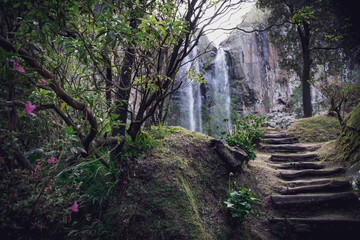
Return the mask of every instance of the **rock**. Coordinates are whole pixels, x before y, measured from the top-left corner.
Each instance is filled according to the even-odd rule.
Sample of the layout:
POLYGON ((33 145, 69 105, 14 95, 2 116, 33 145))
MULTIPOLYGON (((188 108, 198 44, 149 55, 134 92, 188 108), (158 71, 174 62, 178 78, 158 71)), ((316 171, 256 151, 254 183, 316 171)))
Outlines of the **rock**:
POLYGON ((298 169, 296 170, 303 169, 321 169, 325 168, 325 166, 324 164, 320 164, 311 162, 293 162, 289 163, 275 164, 269 165, 272 167, 276 169, 298 169))
POLYGON ((261 144, 260 146, 260 150, 267 152, 276 152, 291 153, 295 153, 300 152, 307 151, 311 148, 310 147, 300 146, 302 145, 288 144, 281 144, 275 145, 265 144, 261 144))
POLYGON ((336 168, 332 169, 315 169, 295 170, 286 170, 280 171, 279 176, 284 179, 295 179, 301 177, 309 177, 328 176, 333 176, 337 174, 345 173, 346 170, 343 168, 336 168))
POLYGON ((319 159, 319 158, 318 154, 314 153, 306 153, 304 154, 272 154, 271 158, 270 156, 270 161, 278 161, 282 162, 293 161, 315 161, 319 159))
POLYGON ((320 194, 286 195, 271 195, 271 199, 276 209, 277 208, 297 208, 304 207, 302 208, 318 206, 325 208, 329 206, 339 206, 347 204, 356 202, 357 198, 353 192, 339 192, 335 193, 320 194))
POLYGON ((304 193, 318 193, 325 192, 325 193, 342 191, 347 190, 351 190, 351 184, 347 181, 345 180, 341 181, 337 180, 333 180, 328 183, 320 184, 316 185, 312 185, 296 187, 283 189, 281 192, 284 195, 290 195, 304 193))
POLYGON ((286 109, 281 110, 277 109, 279 110, 272 110, 272 112, 266 114, 267 120, 265 124, 266 126, 273 127, 281 129, 285 129, 289 127, 292 123, 296 121, 296 115, 294 114, 288 113, 286 109))
POLYGON ((299 140, 297 138, 293 137, 289 137, 285 138, 267 138, 263 140, 264 143, 269 144, 288 144, 299 143, 299 140))
POLYGON ((244 151, 239 148, 235 147, 229 147, 219 140, 213 138, 210 142, 210 147, 214 147, 217 153, 221 158, 226 165, 227 169, 230 171, 235 171, 240 169, 243 163, 243 162, 248 160, 248 156, 247 155, 244 151))

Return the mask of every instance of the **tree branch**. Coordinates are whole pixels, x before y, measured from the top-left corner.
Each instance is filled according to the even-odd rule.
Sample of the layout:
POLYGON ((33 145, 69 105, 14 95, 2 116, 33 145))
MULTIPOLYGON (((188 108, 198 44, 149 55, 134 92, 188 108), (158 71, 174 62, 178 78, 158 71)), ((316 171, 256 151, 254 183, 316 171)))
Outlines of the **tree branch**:
POLYGON ((91 126, 91 129, 88 135, 83 139, 82 143, 88 153, 89 151, 91 142, 95 137, 97 133, 98 128, 96 119, 91 110, 83 103, 79 102, 66 93, 61 87, 56 78, 54 74, 42 66, 37 60, 32 57, 30 53, 23 49, 20 49, 17 51, 13 44, 6 39, 0 36, 0 47, 9 52, 18 53, 24 60, 28 65, 32 67, 42 76, 46 79, 51 79, 50 87, 56 94, 60 98, 70 106, 77 110, 82 111, 86 117, 91 126))

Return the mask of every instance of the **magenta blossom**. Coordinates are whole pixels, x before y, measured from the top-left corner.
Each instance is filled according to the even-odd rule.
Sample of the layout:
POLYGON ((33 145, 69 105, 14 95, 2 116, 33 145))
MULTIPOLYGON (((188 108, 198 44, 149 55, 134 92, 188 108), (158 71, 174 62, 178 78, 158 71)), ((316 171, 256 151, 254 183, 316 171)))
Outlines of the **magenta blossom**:
POLYGON ((57 122, 57 118, 55 116, 51 116, 52 119, 56 122, 57 122))
POLYGON ((25 70, 23 68, 19 67, 19 63, 18 60, 11 60, 11 61, 13 65, 13 70, 18 71, 24 73, 25 73, 25 70))
POLYGON ((30 115, 35 116, 37 115, 31 112, 36 109, 36 106, 32 105, 30 101, 28 101, 25 105, 25 113, 29 114, 30 115))
POLYGON ((35 173, 37 173, 35 172, 39 169, 40 165, 40 162, 38 162, 35 167, 35 170, 33 171, 31 171, 31 175, 33 175, 35 173))
POLYGON ((74 212, 78 212, 79 211, 77 202, 75 201, 73 205, 70 207, 68 209, 74 212))
POLYGON ((55 163, 55 158, 53 155, 48 161, 49 164, 55 163))

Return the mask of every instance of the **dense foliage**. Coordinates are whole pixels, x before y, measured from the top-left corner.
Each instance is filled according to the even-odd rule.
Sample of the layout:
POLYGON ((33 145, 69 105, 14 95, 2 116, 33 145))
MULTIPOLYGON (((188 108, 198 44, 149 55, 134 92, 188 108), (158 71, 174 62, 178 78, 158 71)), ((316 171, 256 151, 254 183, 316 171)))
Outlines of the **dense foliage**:
POLYGON ((250 160, 255 159, 256 155, 254 151, 255 151, 255 146, 259 144, 261 140, 264 136, 264 130, 260 129, 261 125, 265 121, 265 116, 257 116, 253 114, 250 114, 246 116, 240 116, 236 119, 234 119, 232 128, 225 131, 221 133, 226 134, 226 138, 225 139, 227 143, 231 146, 237 146, 244 150, 249 157, 250 160))
POLYGON ((0 115, 1 223, 1 237, 10 238, 26 237, 33 238, 76 238, 80 236, 94 238, 106 235, 108 230, 103 221, 108 211, 107 206, 115 188, 128 178, 126 173, 138 156, 153 146, 150 136, 143 133, 142 128, 145 123, 149 126, 163 121, 166 116, 164 104, 172 93, 182 85, 173 81, 183 60, 196 45, 206 26, 241 1, 228 1, 134 0, 112 1, 93 0, 75 1, 46 1, 16 0, 0 2, 0 115), (200 20, 208 9, 216 6, 215 12, 211 17, 200 20))

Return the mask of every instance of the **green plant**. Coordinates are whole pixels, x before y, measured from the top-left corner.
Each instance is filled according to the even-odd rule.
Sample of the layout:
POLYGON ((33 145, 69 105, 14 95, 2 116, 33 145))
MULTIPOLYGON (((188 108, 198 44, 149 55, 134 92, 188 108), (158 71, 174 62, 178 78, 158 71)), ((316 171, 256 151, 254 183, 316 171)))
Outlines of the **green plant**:
POLYGON ((354 179, 352 183, 354 193, 355 192, 358 196, 360 201, 360 179, 354 179))
POLYGON ((232 187, 239 189, 237 190, 229 189, 226 191, 227 197, 223 202, 225 206, 225 209, 230 212, 232 218, 235 218, 243 222, 250 213, 254 213, 256 212, 252 207, 253 204, 259 204, 259 200, 252 196, 250 189, 240 187, 236 187, 236 183, 233 181, 228 183, 230 188, 231 185, 232 187))
POLYGON ((133 141, 130 136, 126 136, 124 144, 124 149, 121 154, 123 158, 127 158, 132 159, 140 156, 147 153, 156 146, 157 142, 154 138, 153 136, 148 133, 144 132, 138 132, 135 139, 133 141))
MULTIPOLYGON (((252 114, 243 117, 239 117, 233 121, 234 123, 231 130, 227 128, 227 131, 223 131, 222 134, 227 134, 225 139, 227 143, 231 146, 237 146, 244 150, 248 155, 250 160, 255 159, 256 155, 254 151, 255 146, 260 143, 261 140, 264 136, 264 131, 260 127, 265 120, 265 116, 256 116, 252 114)), ((226 118, 224 121, 228 121, 226 118)))
POLYGON ((159 122, 157 126, 154 125, 154 123, 151 127, 151 137, 153 137, 155 139, 163 139, 165 137, 166 133, 166 131, 164 127, 163 126, 163 122, 159 122))
POLYGON ((238 134, 235 134, 226 138, 226 142, 231 146, 237 146, 241 148, 248 156, 250 160, 252 160, 256 158, 256 155, 254 151, 254 147, 252 143, 248 137, 247 136, 238 134))

